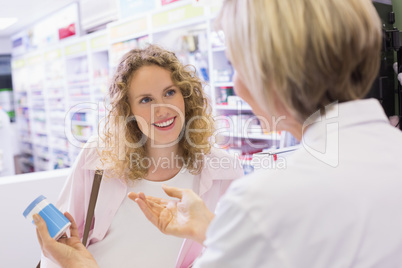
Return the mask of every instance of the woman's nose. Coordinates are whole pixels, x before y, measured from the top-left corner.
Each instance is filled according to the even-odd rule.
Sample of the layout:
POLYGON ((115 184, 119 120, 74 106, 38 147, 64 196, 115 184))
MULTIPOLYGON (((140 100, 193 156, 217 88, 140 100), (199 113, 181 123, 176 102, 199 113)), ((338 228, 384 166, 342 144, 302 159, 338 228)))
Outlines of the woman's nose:
POLYGON ((154 105, 154 113, 156 118, 161 118, 165 117, 169 115, 169 110, 166 104, 162 103, 158 103, 154 105))

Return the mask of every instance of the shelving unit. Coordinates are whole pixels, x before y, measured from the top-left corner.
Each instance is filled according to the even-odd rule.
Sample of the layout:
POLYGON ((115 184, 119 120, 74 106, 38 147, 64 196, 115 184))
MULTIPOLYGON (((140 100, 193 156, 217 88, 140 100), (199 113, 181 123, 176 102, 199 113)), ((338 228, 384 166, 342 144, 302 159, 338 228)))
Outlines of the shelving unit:
POLYGON ((103 103, 109 80, 109 44, 106 30, 98 33, 67 41, 47 49, 13 59, 13 79, 15 91, 15 102, 17 113, 17 121, 20 137, 22 151, 26 156, 21 162, 25 167, 23 172, 38 171, 69 167, 72 163, 87 140, 94 132, 98 126, 99 119, 105 111, 103 103))
POLYGON ((64 123, 66 115, 67 105, 67 100, 65 64, 63 49, 61 48, 55 48, 45 53, 45 61, 46 65, 45 69, 46 77, 46 84, 47 98, 46 98, 48 110, 53 112, 46 114, 48 115, 49 129, 50 164, 49 169, 68 167, 69 165, 69 144, 65 136, 64 123))
POLYGON ((143 48, 149 43, 154 43, 173 51, 184 64, 190 64, 196 67, 197 74, 205 83, 205 89, 210 99, 219 129, 215 138, 218 143, 223 141, 222 147, 240 154, 242 159, 248 159, 250 154, 271 147, 278 147, 284 144, 283 140, 284 133, 264 133, 259 124, 258 120, 254 119, 251 107, 234 94, 232 81, 233 69, 225 54, 224 38, 222 33, 213 31, 214 19, 220 7, 216 5, 206 7, 194 6, 194 1, 182 0, 146 13, 107 24, 107 29, 92 34, 63 41, 56 45, 31 54, 13 58, 13 77, 18 124, 22 149, 26 155, 24 162, 28 172, 34 167, 35 171, 68 167, 72 164, 88 137, 97 132, 99 122, 105 115, 105 106, 109 100, 105 98, 111 76, 114 72, 119 60, 125 53, 134 48, 143 48))
POLYGON ((30 92, 31 100, 29 106, 31 124, 33 155, 35 170, 39 171, 48 170, 49 168, 49 150, 48 127, 46 113, 47 109, 45 101, 46 92, 45 83, 44 56, 42 52, 37 52, 28 56, 26 60, 28 88, 30 92))
POLYGON ((92 133, 93 129, 93 113, 88 107, 91 103, 90 79, 89 68, 89 50, 87 37, 71 43, 64 48, 64 54, 66 58, 66 73, 68 109, 66 112, 65 126, 69 149, 69 159, 72 164, 83 146, 92 133))
POLYGON ((16 115, 16 122, 18 130, 20 143, 20 149, 22 153, 22 158, 21 156, 20 161, 22 172, 30 172, 34 171, 33 146, 31 128, 30 107, 29 109, 31 100, 30 93, 28 86, 27 73, 26 63, 24 59, 18 59, 12 61, 12 73, 13 87, 16 115))

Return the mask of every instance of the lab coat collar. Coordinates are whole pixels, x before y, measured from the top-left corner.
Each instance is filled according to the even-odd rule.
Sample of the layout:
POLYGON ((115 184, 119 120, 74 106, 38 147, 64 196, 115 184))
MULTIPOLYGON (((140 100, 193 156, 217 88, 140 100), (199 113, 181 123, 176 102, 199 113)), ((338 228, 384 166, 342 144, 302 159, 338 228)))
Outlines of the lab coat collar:
POLYGON ((319 140, 326 135, 327 131, 330 132, 338 129, 344 129, 358 125, 365 124, 369 124, 375 122, 389 123, 381 105, 376 99, 364 99, 360 100, 350 101, 343 103, 339 103, 335 102, 325 107, 325 115, 322 116, 319 110, 306 120, 303 126, 303 135, 302 142, 319 140), (337 127, 330 127, 335 126, 337 127))

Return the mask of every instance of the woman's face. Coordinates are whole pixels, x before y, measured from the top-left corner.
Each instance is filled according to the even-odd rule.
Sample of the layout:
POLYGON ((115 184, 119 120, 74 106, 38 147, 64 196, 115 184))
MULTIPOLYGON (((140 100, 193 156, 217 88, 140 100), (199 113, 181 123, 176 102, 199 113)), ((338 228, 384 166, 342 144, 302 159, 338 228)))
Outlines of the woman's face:
POLYGON ((172 80, 170 71, 155 65, 151 65, 142 67, 133 74, 129 87, 129 101, 132 112, 139 125, 140 130, 156 144, 168 144, 176 141, 183 127, 185 111, 185 105, 183 96, 179 88, 175 86, 172 80))

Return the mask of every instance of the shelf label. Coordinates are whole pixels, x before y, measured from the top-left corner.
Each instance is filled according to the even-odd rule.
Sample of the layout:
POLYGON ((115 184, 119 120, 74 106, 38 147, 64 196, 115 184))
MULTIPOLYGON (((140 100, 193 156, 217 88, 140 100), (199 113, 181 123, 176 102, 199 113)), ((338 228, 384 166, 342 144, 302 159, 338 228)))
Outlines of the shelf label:
POLYGON ((192 5, 187 5, 182 7, 170 10, 152 15, 152 19, 153 27, 157 28, 158 27, 170 25, 170 24, 184 21, 188 19, 195 18, 199 17, 204 15, 204 8, 202 7, 195 7, 192 5))
POLYGON ((105 33, 104 35, 99 36, 92 39, 91 42, 91 48, 94 49, 98 49, 107 48, 108 46, 108 37, 105 33))
POLYGON ((21 68, 25 66, 25 61, 24 59, 20 59, 18 60, 13 60, 12 63, 12 69, 17 69, 21 68))
POLYGON ((45 58, 48 62, 48 60, 52 60, 57 59, 61 57, 61 50, 59 49, 54 49, 56 50, 49 51, 45 53, 45 58))
POLYGON ((28 66, 29 65, 34 65, 42 62, 42 57, 41 55, 37 55, 35 56, 29 57, 26 62, 28 66))
POLYGON ((74 55, 77 54, 84 52, 86 52, 87 48, 87 45, 85 41, 83 41, 78 43, 65 47, 65 55, 68 56, 74 55))
POLYGON ((114 26, 110 28, 110 36, 112 40, 122 38, 142 32, 147 30, 148 28, 147 18, 146 17, 142 17, 142 18, 137 19, 118 25, 114 26))

